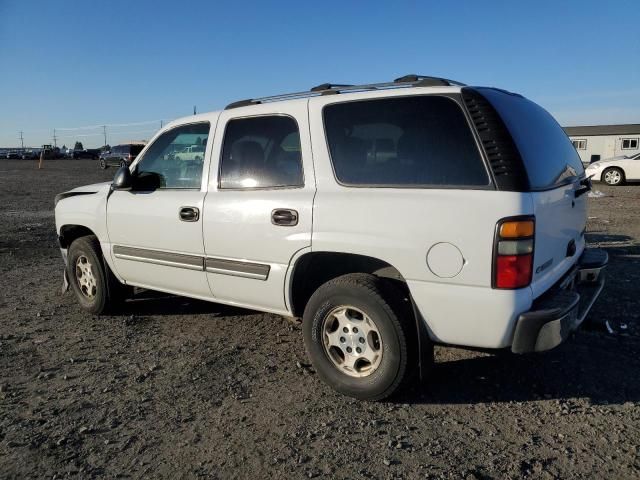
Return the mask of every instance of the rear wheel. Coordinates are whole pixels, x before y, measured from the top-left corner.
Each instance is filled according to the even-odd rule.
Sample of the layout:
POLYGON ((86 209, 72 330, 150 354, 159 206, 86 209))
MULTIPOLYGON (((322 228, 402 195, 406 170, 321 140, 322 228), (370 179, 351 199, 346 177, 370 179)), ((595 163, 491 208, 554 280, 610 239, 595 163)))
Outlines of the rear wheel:
POLYGON ((104 170, 105 169, 107 168, 107 165, 104 159, 100 159, 99 163, 99 167, 104 170))
POLYGON ((121 160, 120 164, 120 168, 126 168, 127 166, 127 164, 125 160, 121 160))
POLYGON ((73 291, 81 307, 88 312, 99 315, 114 311, 120 306, 125 297, 127 288, 118 281, 103 260, 98 238, 92 235, 76 239, 69 248, 67 263, 67 275, 73 291))
POLYGON ((618 168, 612 167, 604 170, 602 178, 606 184, 613 186, 623 185, 625 179, 624 172, 618 168))
POLYGON ((412 315, 397 291, 380 278, 366 274, 349 274, 334 279, 321 286, 311 297, 305 309, 303 320, 303 329, 305 345, 310 358, 319 376, 336 391, 346 395, 365 400, 381 400, 391 395, 400 387, 408 372, 412 350, 409 338, 413 338, 415 329, 412 315))

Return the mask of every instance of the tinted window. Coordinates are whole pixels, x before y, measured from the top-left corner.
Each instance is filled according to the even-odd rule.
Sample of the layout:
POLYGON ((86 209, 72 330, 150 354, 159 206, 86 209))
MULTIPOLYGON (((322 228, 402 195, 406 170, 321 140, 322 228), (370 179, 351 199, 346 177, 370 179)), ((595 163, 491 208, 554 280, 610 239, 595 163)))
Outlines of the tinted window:
POLYGON ((478 89, 493 106, 500 115, 513 138, 525 165, 530 185, 533 190, 540 190, 549 189, 573 181, 584 173, 583 165, 576 150, 564 131, 550 114, 540 106, 522 97, 491 89, 478 89))
POLYGON ((142 150, 144 147, 144 145, 142 144, 133 144, 129 146, 128 150, 130 154, 135 156, 139 154, 142 150))
POLYGON ((143 187, 156 188, 179 188, 200 189, 204 157, 202 153, 191 152, 177 155, 176 152, 188 152, 188 147, 206 148, 210 128, 208 123, 201 123, 178 127, 166 132, 156 139, 150 146, 136 167, 140 183, 143 187))
POLYGON ((220 188, 263 188, 303 186, 303 175, 299 132, 296 122, 289 116, 264 116, 258 117, 230 120, 226 127, 220 171, 220 188))
POLYGON ((351 102, 330 105, 324 108, 324 122, 333 165, 337 179, 342 183, 352 185, 404 186, 485 186, 489 184, 489 179, 482 159, 461 108, 452 99, 436 96, 415 96, 351 102))

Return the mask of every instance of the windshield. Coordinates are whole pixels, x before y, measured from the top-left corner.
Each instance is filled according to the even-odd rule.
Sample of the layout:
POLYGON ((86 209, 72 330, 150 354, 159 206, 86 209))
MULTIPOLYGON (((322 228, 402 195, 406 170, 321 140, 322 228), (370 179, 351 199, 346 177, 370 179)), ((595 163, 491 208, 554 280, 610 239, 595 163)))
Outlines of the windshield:
POLYGON ((556 121, 548 112, 538 105, 521 96, 489 88, 478 89, 493 106, 502 118, 512 136, 522 158, 532 190, 547 190, 569 183, 573 182, 584 174, 584 168, 576 150, 564 131, 556 121))

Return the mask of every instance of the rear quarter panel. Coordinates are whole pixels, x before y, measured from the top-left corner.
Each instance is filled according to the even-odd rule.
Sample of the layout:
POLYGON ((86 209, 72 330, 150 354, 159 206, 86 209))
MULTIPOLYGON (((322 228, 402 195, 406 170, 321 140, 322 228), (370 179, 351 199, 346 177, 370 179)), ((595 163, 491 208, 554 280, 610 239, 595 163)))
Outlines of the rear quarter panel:
POLYGON ((463 189, 422 189, 347 187, 339 185, 335 180, 322 123, 322 108, 327 101, 318 100, 310 102, 310 121, 315 171, 318 188, 314 203, 312 250, 354 253, 381 259, 396 268, 406 280, 415 301, 426 322, 433 339, 445 343, 492 348, 507 346, 511 340, 513 323, 518 314, 531 307, 531 291, 528 287, 514 292, 491 289, 493 243, 496 224, 500 218, 533 213, 532 197, 526 193, 463 189), (441 242, 454 244, 463 256, 463 267, 455 277, 446 278, 435 275, 427 264, 428 249, 441 242))

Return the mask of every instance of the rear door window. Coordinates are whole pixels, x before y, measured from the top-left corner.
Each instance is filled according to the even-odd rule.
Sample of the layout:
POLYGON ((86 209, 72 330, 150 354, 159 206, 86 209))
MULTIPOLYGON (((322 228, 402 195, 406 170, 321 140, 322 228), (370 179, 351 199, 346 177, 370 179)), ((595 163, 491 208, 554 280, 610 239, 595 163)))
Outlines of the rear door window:
POLYGON ((325 107, 323 113, 325 127, 332 163, 337 180, 344 185, 395 187, 442 187, 455 186, 473 188, 487 187, 490 183, 488 173, 468 123, 459 105, 448 97, 424 95, 349 102, 332 104, 325 107))
POLYGON ((228 189, 275 188, 300 187, 304 185, 299 131, 296 121, 289 116, 277 115, 234 119, 230 120, 226 126, 220 170, 220 189, 228 189))
POLYGON ((545 109, 523 97, 494 89, 486 88, 476 89, 491 103, 501 117, 514 140, 525 166, 531 190, 548 190, 574 181, 585 173, 581 160, 571 141, 557 122, 545 109))

